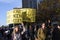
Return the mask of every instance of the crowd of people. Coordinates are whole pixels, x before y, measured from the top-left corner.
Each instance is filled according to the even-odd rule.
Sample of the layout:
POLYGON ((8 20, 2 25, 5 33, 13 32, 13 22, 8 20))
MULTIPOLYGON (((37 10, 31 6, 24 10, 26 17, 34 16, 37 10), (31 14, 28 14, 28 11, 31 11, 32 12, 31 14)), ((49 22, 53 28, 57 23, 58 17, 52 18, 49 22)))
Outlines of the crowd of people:
POLYGON ((34 26, 30 25, 27 27, 28 26, 24 26, 24 24, 20 25, 16 25, 12 28, 7 28, 3 29, 5 28, 0 28, 0 40, 60 40, 60 25, 51 26, 51 23, 47 23, 47 24, 43 22, 43 24, 42 22, 39 26, 35 25, 34 26))

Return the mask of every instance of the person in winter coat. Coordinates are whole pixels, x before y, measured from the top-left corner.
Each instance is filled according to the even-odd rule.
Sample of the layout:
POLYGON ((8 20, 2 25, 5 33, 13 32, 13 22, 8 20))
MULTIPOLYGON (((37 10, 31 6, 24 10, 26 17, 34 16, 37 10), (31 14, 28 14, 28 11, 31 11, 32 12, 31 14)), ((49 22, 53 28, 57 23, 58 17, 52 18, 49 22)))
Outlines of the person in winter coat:
POLYGON ((45 28, 45 23, 42 23, 41 28, 38 29, 37 38, 38 36, 37 40, 45 40, 46 37, 45 32, 46 31, 45 28))
POLYGON ((60 25, 59 25, 55 27, 52 34, 53 34, 52 40, 60 40, 60 25))

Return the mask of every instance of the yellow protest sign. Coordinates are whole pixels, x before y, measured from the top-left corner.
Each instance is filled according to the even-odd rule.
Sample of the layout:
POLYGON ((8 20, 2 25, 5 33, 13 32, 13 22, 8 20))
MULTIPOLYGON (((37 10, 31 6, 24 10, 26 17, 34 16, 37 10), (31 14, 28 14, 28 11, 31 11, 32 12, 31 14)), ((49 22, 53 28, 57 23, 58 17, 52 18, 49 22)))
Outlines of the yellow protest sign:
POLYGON ((31 8, 21 8, 19 9, 14 9, 7 12, 7 24, 15 23, 13 24, 18 23, 22 23, 23 21, 28 22, 35 22, 36 16, 36 10, 31 8))

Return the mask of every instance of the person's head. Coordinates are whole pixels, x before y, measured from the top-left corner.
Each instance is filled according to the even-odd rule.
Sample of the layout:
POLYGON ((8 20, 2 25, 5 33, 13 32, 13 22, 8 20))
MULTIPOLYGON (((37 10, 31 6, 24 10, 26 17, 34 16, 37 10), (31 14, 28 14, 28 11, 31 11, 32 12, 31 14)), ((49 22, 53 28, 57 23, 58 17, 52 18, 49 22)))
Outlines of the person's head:
POLYGON ((36 28, 37 26, 38 25, 33 26, 36 28))
POLYGON ((57 28, 60 29, 60 25, 58 25, 57 28))
POLYGON ((29 29, 32 29, 32 26, 30 24, 29 29))
POLYGON ((15 32, 19 32, 19 26, 15 26, 14 29, 15 32))
POLYGON ((49 23, 52 21, 48 20, 49 23))
POLYGON ((46 23, 42 23, 41 26, 43 29, 44 29, 46 25, 44 24, 46 23))

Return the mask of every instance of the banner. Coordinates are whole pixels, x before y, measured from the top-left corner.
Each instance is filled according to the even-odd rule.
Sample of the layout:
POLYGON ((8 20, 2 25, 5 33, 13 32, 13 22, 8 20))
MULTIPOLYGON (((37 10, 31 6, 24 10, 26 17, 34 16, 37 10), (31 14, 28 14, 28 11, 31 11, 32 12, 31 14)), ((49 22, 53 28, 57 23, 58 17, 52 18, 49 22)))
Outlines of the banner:
POLYGON ((28 22, 35 22, 36 16, 36 10, 34 9, 22 9, 22 13, 23 17, 22 15, 23 21, 28 22))
POLYGON ((17 9, 11 10, 7 12, 7 24, 15 23, 13 24, 17 23, 28 22, 35 22, 36 16, 36 10, 35 9, 27 8, 20 8, 22 9, 17 9))

